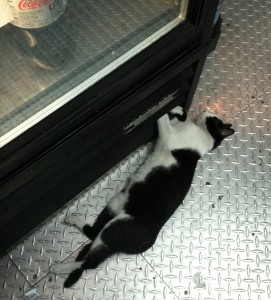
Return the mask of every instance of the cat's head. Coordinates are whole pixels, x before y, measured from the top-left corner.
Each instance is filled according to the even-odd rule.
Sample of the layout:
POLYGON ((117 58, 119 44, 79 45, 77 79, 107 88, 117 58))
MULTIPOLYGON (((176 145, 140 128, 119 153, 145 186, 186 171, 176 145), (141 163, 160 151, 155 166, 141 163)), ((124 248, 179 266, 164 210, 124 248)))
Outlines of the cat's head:
POLYGON ((213 148, 215 148, 220 145, 223 140, 224 139, 231 135, 236 131, 230 127, 233 125, 229 123, 225 123, 215 115, 209 112, 204 111, 197 117, 195 123, 206 131, 212 136, 214 140, 214 144, 213 148))

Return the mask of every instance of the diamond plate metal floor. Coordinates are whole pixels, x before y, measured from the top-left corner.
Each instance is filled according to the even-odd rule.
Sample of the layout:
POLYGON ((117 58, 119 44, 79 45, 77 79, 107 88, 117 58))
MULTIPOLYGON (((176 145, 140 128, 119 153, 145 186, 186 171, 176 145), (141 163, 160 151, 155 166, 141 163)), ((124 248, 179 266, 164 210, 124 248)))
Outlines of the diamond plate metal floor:
POLYGON ((194 299, 235 300, 252 299, 263 300, 271 298, 271 240, 270 236, 271 196, 270 188, 271 180, 271 99, 271 66, 269 37, 271 30, 271 1, 244 1, 230 0, 225 2, 223 15, 224 19, 223 32, 217 49, 209 56, 195 96, 195 101, 191 110, 192 115, 207 107, 233 122, 236 132, 215 151, 205 156, 198 165, 193 183, 184 203, 164 226, 153 248, 141 255, 129 256, 122 254, 110 258, 95 270, 84 273, 83 277, 73 289, 63 290, 64 277, 56 277, 49 273, 49 264, 72 258, 86 240, 76 229, 67 226, 62 222, 66 213, 75 213, 86 219, 91 223, 109 199, 123 187, 128 176, 137 169, 148 153, 148 146, 141 147, 102 178, 80 194, 66 207, 15 248, 0 261, 0 299, 21 299, 26 291, 36 288, 42 299, 194 299))

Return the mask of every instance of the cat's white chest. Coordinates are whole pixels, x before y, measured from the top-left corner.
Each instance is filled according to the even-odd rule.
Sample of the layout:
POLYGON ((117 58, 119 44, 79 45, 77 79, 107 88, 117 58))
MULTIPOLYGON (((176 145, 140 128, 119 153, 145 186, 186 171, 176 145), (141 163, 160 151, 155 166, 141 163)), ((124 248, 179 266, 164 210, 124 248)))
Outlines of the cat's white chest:
POLYGON ((168 136, 168 140, 165 142, 169 150, 173 151, 174 150, 183 149, 190 150, 198 152, 201 157, 210 150, 213 146, 213 139, 201 128, 195 124, 191 122, 186 122, 184 123, 180 123, 176 125, 172 132, 170 132, 168 136))

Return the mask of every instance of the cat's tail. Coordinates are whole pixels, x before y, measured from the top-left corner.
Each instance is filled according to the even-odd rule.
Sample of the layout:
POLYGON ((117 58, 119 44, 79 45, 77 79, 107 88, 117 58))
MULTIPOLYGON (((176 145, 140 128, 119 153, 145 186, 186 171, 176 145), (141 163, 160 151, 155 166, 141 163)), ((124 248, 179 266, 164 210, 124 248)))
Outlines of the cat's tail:
POLYGON ((101 243, 99 246, 94 247, 94 249, 90 249, 90 250, 86 256, 85 260, 83 263, 75 262, 75 266, 74 264, 75 269, 71 272, 66 280, 65 279, 64 286, 66 288, 68 288, 75 284, 80 278, 84 270, 90 269, 94 269, 101 263, 109 256, 115 252, 111 251, 108 247, 101 243))
POLYGON ((70 273, 67 279, 65 280, 64 285, 65 288, 69 288, 77 282, 80 278, 84 270, 83 268, 80 268, 76 269, 70 273))

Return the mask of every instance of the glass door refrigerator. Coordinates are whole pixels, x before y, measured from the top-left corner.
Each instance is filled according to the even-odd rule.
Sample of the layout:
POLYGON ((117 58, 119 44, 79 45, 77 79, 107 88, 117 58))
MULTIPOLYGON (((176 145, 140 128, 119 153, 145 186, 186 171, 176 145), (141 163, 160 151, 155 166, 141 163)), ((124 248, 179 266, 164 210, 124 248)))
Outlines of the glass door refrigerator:
POLYGON ((0 253, 3 253, 25 234, 58 209, 79 192, 139 146, 153 139, 156 134, 156 119, 177 105, 183 105, 188 111, 207 55, 215 46, 220 33, 219 1, 195 0, 84 0, 80 1, 52 0, 2 0, 0 7, 0 195, 0 234, 6 237, 0 246, 0 253), (8 237, 4 232, 10 232, 8 237))

